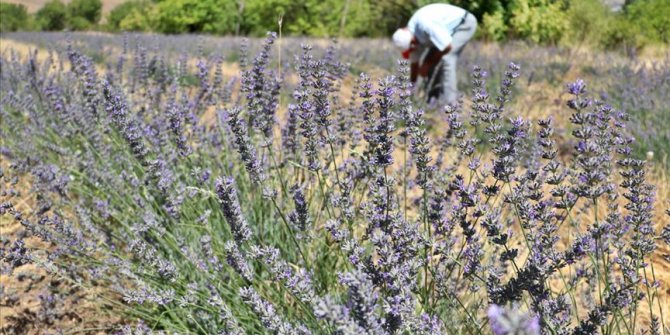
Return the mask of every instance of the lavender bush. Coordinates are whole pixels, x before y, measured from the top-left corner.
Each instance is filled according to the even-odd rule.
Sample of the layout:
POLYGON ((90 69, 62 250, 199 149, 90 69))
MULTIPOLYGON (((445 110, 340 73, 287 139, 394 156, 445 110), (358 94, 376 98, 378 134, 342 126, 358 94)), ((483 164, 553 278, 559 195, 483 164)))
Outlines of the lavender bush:
MULTIPOLYGON (((631 119, 629 130, 637 141, 631 145, 637 156, 648 156, 652 161, 668 166, 668 154, 670 146, 670 130, 664 125, 670 122, 667 111, 667 97, 670 93, 670 54, 653 58, 627 58, 612 52, 596 53, 557 47, 540 47, 521 42, 510 42, 500 45, 475 42, 465 50, 460 64, 462 68, 470 69, 476 65, 489 71, 489 83, 498 86, 504 78, 503 74, 510 58, 525 69, 520 73, 518 90, 534 91, 533 105, 544 110, 556 108, 554 101, 562 93, 556 89, 564 85, 567 77, 572 77, 576 72, 589 81, 594 96, 616 106, 630 115, 631 119)), ((72 44, 100 67, 117 71, 126 64, 130 54, 137 54, 135 64, 146 62, 148 72, 154 72, 158 63, 185 61, 194 57, 206 57, 212 62, 239 62, 241 68, 253 61, 247 56, 259 53, 263 47, 262 39, 247 40, 243 38, 188 35, 127 34, 122 35, 52 32, 15 32, 2 34, 5 38, 63 52, 72 44)), ((345 40, 337 42, 337 47, 345 57, 349 72, 356 77, 360 72, 375 73, 382 71, 392 73, 396 68, 397 52, 389 41, 377 39, 345 40)), ((291 55, 304 44, 313 44, 314 52, 328 59, 326 43, 322 40, 313 40, 291 37, 274 46, 277 53, 290 57, 274 57, 269 65, 281 73, 291 68, 291 55)), ((181 74, 181 84, 201 85, 199 72, 181 74)), ((211 84, 219 88, 218 94, 226 95, 230 87, 221 81, 215 81, 211 84)), ((461 74, 459 86, 470 89, 473 85, 467 77, 461 74)), ((294 89, 292 80, 281 82, 286 95, 294 89)), ((569 126, 562 118, 558 130, 569 126)), ((222 73, 220 65, 213 72, 222 73)))
MULTIPOLYGON (((517 115, 513 103, 524 67, 510 62, 491 85, 487 70, 473 65, 468 94, 458 104, 426 106, 414 101, 406 62, 396 63, 391 73, 379 79, 358 73, 350 94, 343 93, 352 71, 334 44, 321 53, 304 44, 292 58, 289 69, 275 61, 275 35, 270 33, 251 60, 246 44, 241 42, 239 80, 222 76, 222 54, 205 52, 177 57, 126 39, 121 50, 101 67, 74 42, 43 57, 6 52, 0 60, 1 210, 3 222, 18 221, 24 232, 2 241, 3 272, 14 276, 28 263, 89 294, 98 311, 111 310, 124 316, 103 330, 123 334, 174 333, 229 334, 670 334, 662 301, 666 283, 658 282, 654 260, 658 246, 670 242, 667 216, 660 218, 654 183, 647 178, 650 169, 634 150, 630 115, 594 93, 582 79, 565 85, 561 113, 569 115, 572 149, 566 155, 553 118, 530 120, 517 115), (20 202, 23 191, 35 198, 29 207, 20 202)), ((55 325, 59 295, 44 297, 44 323, 55 325)))

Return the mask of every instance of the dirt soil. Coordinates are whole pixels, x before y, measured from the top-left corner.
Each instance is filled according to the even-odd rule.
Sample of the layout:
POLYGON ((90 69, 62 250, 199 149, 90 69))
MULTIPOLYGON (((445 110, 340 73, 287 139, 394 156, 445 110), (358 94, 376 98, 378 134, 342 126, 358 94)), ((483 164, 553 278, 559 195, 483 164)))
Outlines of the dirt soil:
MULTIPOLYGON (((101 310, 94 291, 83 288, 71 282, 50 274, 38 265, 27 263, 16 268, 11 272, 5 266, 0 272, 0 334, 55 334, 61 330, 69 333, 92 334, 112 334, 121 320, 118 316, 111 316, 107 311, 101 310)), ((32 193, 30 179, 24 177, 15 182, 8 162, 0 155, 0 165, 6 176, 0 179, 0 204, 10 200, 17 210, 23 213, 30 213, 37 201, 32 193), (6 196, 11 190, 19 192, 17 196, 6 196)), ((0 247, 7 249, 17 240, 27 235, 24 227, 10 215, 1 215, 0 220, 0 247)), ((53 248, 34 237, 24 238, 27 247, 42 250, 48 250, 53 248)))

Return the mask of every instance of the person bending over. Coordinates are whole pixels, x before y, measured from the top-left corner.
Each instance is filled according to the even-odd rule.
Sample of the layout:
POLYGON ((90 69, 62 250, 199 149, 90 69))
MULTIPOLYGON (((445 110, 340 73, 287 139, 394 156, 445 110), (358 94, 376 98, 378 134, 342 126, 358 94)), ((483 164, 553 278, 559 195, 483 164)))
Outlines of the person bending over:
POLYGON ((439 98, 448 103, 456 103, 458 96, 456 70, 458 58, 464 47, 473 36, 477 28, 477 20, 475 16, 462 8, 446 4, 430 4, 419 9, 412 15, 406 27, 400 28, 393 34, 393 42, 402 52, 403 58, 410 60, 411 68, 410 77, 412 83, 416 83, 418 77, 422 77, 425 83, 428 99, 439 98))

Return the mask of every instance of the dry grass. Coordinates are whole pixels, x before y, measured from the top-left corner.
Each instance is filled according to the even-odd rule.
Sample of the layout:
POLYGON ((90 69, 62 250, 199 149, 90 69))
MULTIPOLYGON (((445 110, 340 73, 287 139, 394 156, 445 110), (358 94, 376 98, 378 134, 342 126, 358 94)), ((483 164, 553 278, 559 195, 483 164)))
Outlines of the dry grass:
MULTIPOLYGON (((36 48, 36 46, 31 44, 19 42, 11 39, 0 39, 0 54, 15 52, 22 57, 26 57, 30 55, 36 48)), ((47 56, 45 52, 38 52, 38 60, 43 61, 45 60, 47 56)))
MULTIPOLYGON (((56 329, 76 331, 86 334, 105 334, 112 330, 112 326, 120 322, 120 317, 101 310, 97 292, 105 289, 100 287, 86 288, 48 273, 39 264, 26 264, 16 268, 11 275, 0 271, 0 287, 4 288, 0 295, 0 334, 25 334, 34 335, 50 333, 56 329), (43 322, 40 296, 47 294, 56 294, 60 296, 56 305, 59 309, 58 317, 51 322, 43 322)), ((19 196, 9 199, 17 210, 23 213, 30 213, 36 206, 37 201, 35 192, 31 192, 31 178, 23 175, 18 184, 12 185, 0 177, 0 191, 12 188, 20 192, 19 196)), ((24 234, 24 227, 9 215, 1 215, 0 220, 0 244, 5 243, 12 244, 24 234)), ((36 237, 23 238, 28 248, 36 250, 49 250, 53 248, 36 237)), ((9 163, 0 157, 0 168, 9 172, 9 163)), ((0 196, 0 202, 7 200, 0 196)))

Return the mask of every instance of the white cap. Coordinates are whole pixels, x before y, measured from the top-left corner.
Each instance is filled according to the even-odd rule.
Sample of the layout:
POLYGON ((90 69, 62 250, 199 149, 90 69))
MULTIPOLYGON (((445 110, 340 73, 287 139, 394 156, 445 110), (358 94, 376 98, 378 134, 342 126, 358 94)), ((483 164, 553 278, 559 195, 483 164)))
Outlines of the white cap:
POLYGON ((392 38, 393 39, 393 43, 400 49, 404 51, 410 48, 411 40, 412 42, 413 37, 412 33, 406 28, 399 28, 401 29, 397 29, 392 38))

